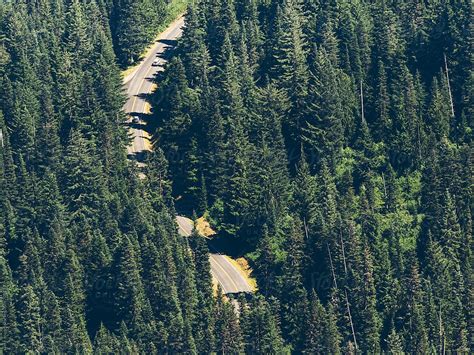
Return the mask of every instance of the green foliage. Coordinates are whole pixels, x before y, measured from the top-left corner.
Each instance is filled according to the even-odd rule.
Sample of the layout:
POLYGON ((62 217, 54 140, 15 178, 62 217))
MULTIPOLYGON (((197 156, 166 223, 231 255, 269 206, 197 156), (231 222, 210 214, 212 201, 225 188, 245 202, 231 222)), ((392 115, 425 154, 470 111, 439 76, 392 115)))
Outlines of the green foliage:
POLYGON ((472 120, 473 106, 472 5, 467 1, 267 1, 197 1, 189 7, 183 36, 151 102, 157 129, 155 150, 148 158, 144 180, 124 156, 128 138, 124 126, 122 83, 116 62, 124 66, 137 62, 141 52, 184 1, 140 0, 0 1, 0 315, 0 352, 81 353, 306 353, 310 354, 369 353, 466 353, 473 350, 472 189, 472 120), (248 256, 260 293, 238 302, 213 292, 207 243, 195 233, 187 241, 177 235, 175 213, 208 215, 225 251, 248 256))
POLYGON ((240 315, 239 319, 241 326, 245 343, 245 353, 261 354, 276 353, 282 354, 288 352, 288 348, 284 347, 283 342, 276 319, 270 306, 263 298, 256 297, 251 303, 239 302, 240 315))
POLYGON ((142 0, 138 1, 118 0, 113 3, 111 10, 110 21, 112 36, 117 56, 121 63, 126 65, 135 62, 138 58, 142 50, 155 36, 160 23, 164 20, 166 13, 166 2, 157 0, 142 0))
MULTIPOLYGON (((185 31, 176 53, 184 66, 178 77, 173 64, 165 73, 162 85, 172 87, 177 83, 186 83, 181 93, 194 92, 176 112, 177 95, 170 95, 159 105, 160 115, 171 118, 172 124, 156 132, 166 154, 182 149, 181 159, 170 165, 175 195, 186 201, 177 211, 206 207, 221 244, 235 254, 248 255, 262 295, 277 300, 269 304, 286 345, 298 353, 397 352, 459 351, 466 348, 470 307, 459 307, 471 297, 466 275, 472 273, 472 211, 471 184, 466 133, 473 129, 468 113, 471 108, 472 55, 467 54, 472 39, 466 22, 473 7, 465 3, 358 1, 270 1, 258 3, 250 1, 195 3, 189 8, 185 31), (454 260, 451 274, 441 277, 447 281, 440 288, 435 274, 447 273, 432 265, 432 242, 440 247, 438 260, 454 260), (169 134, 184 128, 175 138, 169 134)), ((264 337, 253 336, 243 328, 244 343, 252 347, 262 346, 264 337)), ((250 324, 246 313, 252 313, 252 302, 244 305, 242 322, 250 324)))
MULTIPOLYGON (((206 347, 215 317, 208 263, 195 265, 187 245, 178 239, 174 218, 175 213, 168 176, 168 164, 159 149, 151 156, 146 181, 140 181, 133 166, 126 159, 127 132, 122 125, 124 97, 121 93, 122 84, 112 45, 115 29, 110 33, 109 22, 122 4, 134 16, 145 10, 151 23, 138 22, 148 27, 148 40, 161 21, 154 11, 160 3, 150 0, 148 9, 135 1, 133 6, 121 2, 68 0, 42 2, 37 4, 5 3, 0 4, 1 78, 0 113, 0 282, 2 291, 0 296, 1 322, 0 352, 45 353, 132 353, 183 352, 212 351, 213 343, 206 347), (204 283, 195 277, 197 270, 208 277, 204 283), (196 332, 199 344, 193 339, 196 332)), ((137 43, 127 43, 135 54, 144 43, 142 36, 137 43)), ((123 40, 132 41, 135 34, 122 32, 123 40)), ((200 246, 200 258, 205 258, 208 250, 200 246)))
POLYGON ((223 299, 222 290, 219 285, 218 289, 216 305, 217 320, 215 326, 216 351, 222 354, 226 353, 237 354, 241 353, 243 345, 240 325, 236 313, 235 309, 233 304, 223 299))

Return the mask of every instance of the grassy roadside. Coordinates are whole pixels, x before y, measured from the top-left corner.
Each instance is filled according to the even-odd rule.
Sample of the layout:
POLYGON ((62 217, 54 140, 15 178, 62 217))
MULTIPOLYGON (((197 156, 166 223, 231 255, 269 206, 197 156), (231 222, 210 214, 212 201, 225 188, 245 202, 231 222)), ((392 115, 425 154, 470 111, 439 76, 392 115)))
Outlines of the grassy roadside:
POLYGON ((157 34, 154 40, 144 49, 140 55, 140 59, 136 62, 128 67, 122 70, 122 78, 125 78, 134 71, 136 67, 140 65, 143 58, 145 58, 147 54, 153 46, 155 42, 159 37, 168 27, 171 24, 183 14, 186 10, 189 0, 173 0, 168 6, 168 11, 167 15, 164 20, 158 28, 156 32, 157 34))
POLYGON ((252 270, 249 266, 247 261, 243 258, 234 259, 228 256, 225 257, 235 266, 235 267, 244 279, 245 279, 252 290, 254 292, 258 289, 256 279, 251 276, 252 270))
POLYGON ((189 2, 189 0, 174 0, 169 4, 168 5, 168 13, 164 21, 159 27, 157 31, 157 33, 161 33, 162 32, 174 21, 181 15, 186 11, 186 8, 189 2))

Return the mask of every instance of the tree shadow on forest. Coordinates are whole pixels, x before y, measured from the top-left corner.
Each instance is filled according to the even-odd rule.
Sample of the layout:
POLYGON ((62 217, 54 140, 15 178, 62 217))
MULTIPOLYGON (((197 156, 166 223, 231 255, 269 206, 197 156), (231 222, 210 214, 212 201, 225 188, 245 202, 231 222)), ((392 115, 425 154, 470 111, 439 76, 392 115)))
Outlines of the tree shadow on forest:
POLYGON ((164 70, 159 71, 153 76, 152 80, 157 86, 153 93, 147 94, 142 94, 139 96, 150 104, 150 113, 143 115, 143 119, 147 124, 146 130, 150 134, 152 145, 157 141, 157 136, 156 132, 162 121, 162 116, 160 112, 160 106, 166 101, 166 92, 160 89, 160 85, 165 78, 166 67, 170 60, 174 54, 177 41, 175 40, 164 40, 166 39, 158 41, 167 45, 162 53, 156 55, 159 57, 168 61, 160 65, 164 70))

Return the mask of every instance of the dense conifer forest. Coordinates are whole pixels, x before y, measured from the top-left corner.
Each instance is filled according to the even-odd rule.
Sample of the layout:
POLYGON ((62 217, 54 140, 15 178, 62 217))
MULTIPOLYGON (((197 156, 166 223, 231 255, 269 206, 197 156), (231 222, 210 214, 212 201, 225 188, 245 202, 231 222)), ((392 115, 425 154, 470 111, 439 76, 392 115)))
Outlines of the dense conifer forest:
MULTIPOLYGON (((89 0, 0 2, 0 290, 0 353, 10 354, 35 353, 169 353, 192 353, 204 351, 213 345, 214 318, 218 313, 212 294, 208 262, 202 256, 208 251, 200 238, 190 247, 186 239, 178 237, 174 220, 174 208, 168 192, 158 187, 163 185, 157 176, 166 166, 157 154, 150 157, 148 180, 140 181, 135 166, 127 161, 126 150, 129 140, 124 125, 122 83, 112 43, 117 42, 117 55, 131 50, 126 41, 137 43, 132 33, 114 29, 116 19, 129 11, 152 5, 153 1, 108 2, 89 0)), ((219 317, 222 321, 235 322, 235 317, 230 320, 228 314, 219 317)), ((137 12, 135 23, 146 24, 137 12)), ((159 17, 159 6, 153 14, 159 17)))
POLYGON ((468 352, 474 346, 472 218, 474 73, 472 1, 262 0, 218 0, 194 2, 187 12, 185 33, 179 44, 179 53, 171 62, 155 96, 156 143, 168 158, 174 196, 182 196, 177 205, 178 210, 206 214, 219 233, 220 244, 250 259, 261 293, 270 305, 284 343, 267 343, 251 334, 243 335, 246 352, 279 353, 282 344, 287 345, 296 353, 378 353, 382 351, 418 353, 468 352))
POLYGON ((474 30, 471 0, 197 0, 188 5, 183 36, 152 97, 149 126, 154 128, 154 151, 148 155, 141 179, 136 164, 128 160, 122 80, 119 68, 136 62, 166 16, 166 0, 0 0, 0 353, 254 354, 463 353, 474 351, 474 289, 472 223, 473 200, 474 30), (228 301, 219 287, 213 290, 208 247, 247 258, 258 283, 258 292, 228 301), (179 237, 175 215, 204 216, 218 233, 210 245, 195 233, 189 238, 179 237))

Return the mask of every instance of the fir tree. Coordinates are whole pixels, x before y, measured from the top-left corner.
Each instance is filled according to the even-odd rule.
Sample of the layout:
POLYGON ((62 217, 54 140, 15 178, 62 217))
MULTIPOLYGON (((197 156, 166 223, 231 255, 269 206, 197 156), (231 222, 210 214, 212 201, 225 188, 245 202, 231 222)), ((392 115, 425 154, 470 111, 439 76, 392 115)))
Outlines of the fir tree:
POLYGON ((308 146, 310 153, 315 156, 317 164, 324 157, 331 160, 337 157, 342 146, 343 140, 343 117, 341 97, 339 95, 340 90, 338 76, 336 70, 332 64, 326 50, 324 49, 318 49, 315 61, 314 68, 311 72, 311 80, 309 86, 310 98, 305 109, 307 118, 302 135, 305 143, 308 146))
POLYGON ((20 315, 18 324, 21 336, 20 339, 20 348, 23 353, 31 352, 41 348, 41 325, 40 306, 38 298, 34 291, 33 287, 30 285, 25 285, 19 289, 19 296, 17 309, 20 315))
POLYGON ((303 259, 303 243, 301 226, 301 222, 296 219, 287 240, 287 248, 288 254, 283 271, 282 282, 282 286, 280 298, 282 303, 282 324, 283 334, 286 340, 290 342, 294 351, 301 351, 304 345, 304 330, 307 326, 309 305, 308 304, 307 293, 303 285, 301 276, 303 259))
POLYGON ((242 352, 242 337, 234 306, 223 298, 222 290, 219 286, 217 293, 216 312, 217 312, 216 317, 217 318, 215 330, 216 333, 215 337, 216 341, 216 345, 215 349, 217 353, 222 354, 227 353, 236 354, 242 352))
POLYGON ((196 281, 198 308, 200 311, 196 316, 194 328, 195 332, 194 339, 195 337, 198 352, 208 352, 213 349, 214 339, 214 334, 213 330, 215 321, 214 316, 214 301, 212 293, 212 277, 210 273, 210 266, 208 250, 206 243, 203 237, 199 236, 194 232, 190 243, 194 252, 194 260, 196 267, 196 281))
POLYGON ((280 332, 271 308, 267 302, 262 298, 260 298, 247 305, 247 304, 240 303, 241 310, 241 314, 239 319, 245 341, 245 352, 248 353, 262 354, 273 353, 283 353, 287 350, 283 343, 280 332))
POLYGON ((276 30, 274 35, 275 41, 273 51, 275 65, 273 69, 276 77, 281 86, 286 92, 291 101, 291 106, 287 117, 284 123, 287 144, 295 153, 300 145, 300 138, 301 130, 304 125, 302 116, 308 90, 308 68, 306 62, 305 44, 301 28, 301 16, 298 3, 292 0, 283 3, 281 11, 277 12, 277 22, 279 26, 276 30))

